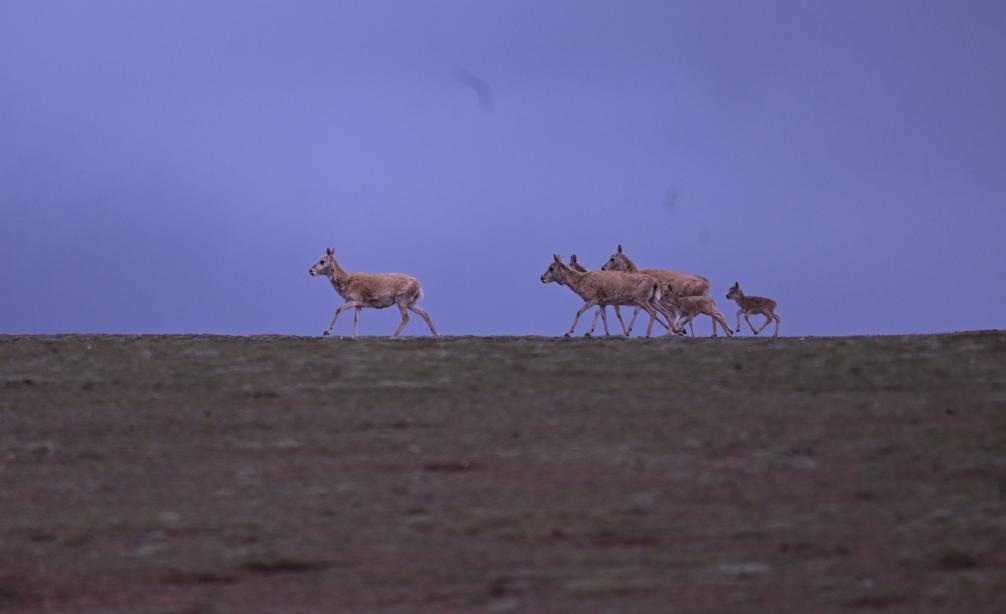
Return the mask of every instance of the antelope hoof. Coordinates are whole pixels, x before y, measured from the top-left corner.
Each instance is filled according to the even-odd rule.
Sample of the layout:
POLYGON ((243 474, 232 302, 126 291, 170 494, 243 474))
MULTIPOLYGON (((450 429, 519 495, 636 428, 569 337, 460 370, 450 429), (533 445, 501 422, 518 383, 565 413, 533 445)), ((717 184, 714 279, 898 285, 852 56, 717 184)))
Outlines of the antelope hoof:
POLYGON ((564 334, 564 337, 571 337, 571 333, 568 332, 564 334))
POLYGON ((325 330, 327 331, 323 331, 322 336, 329 336, 329 331, 325 330))
POLYGON ((584 336, 585 337, 589 338, 593 336, 592 335, 589 331, 585 333, 584 336))

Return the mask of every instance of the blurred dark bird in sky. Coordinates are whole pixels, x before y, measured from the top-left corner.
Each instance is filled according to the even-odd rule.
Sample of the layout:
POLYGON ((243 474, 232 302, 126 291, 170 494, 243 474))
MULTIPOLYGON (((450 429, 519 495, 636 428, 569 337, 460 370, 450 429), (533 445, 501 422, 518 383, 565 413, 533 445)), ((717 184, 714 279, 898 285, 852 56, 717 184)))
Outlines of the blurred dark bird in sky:
POLYGON ((454 75, 459 82, 473 91, 477 96, 479 107, 485 111, 491 111, 494 105, 494 98, 492 90, 488 82, 467 70, 462 68, 455 68, 454 75))

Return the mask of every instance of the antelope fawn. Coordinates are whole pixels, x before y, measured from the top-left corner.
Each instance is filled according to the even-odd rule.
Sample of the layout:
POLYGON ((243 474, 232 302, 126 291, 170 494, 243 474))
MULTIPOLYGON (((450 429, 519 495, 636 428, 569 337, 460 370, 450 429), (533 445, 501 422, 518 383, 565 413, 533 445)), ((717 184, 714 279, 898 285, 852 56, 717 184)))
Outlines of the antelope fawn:
POLYGON ((737 314, 737 323, 736 332, 740 332, 741 328, 740 321, 741 314, 743 314, 753 333, 757 335, 774 320, 775 324, 774 337, 778 337, 782 318, 775 312, 777 305, 775 301, 765 297, 745 295, 739 286, 739 282, 735 282, 726 295, 727 299, 736 301, 739 307, 737 314), (760 314, 765 316, 766 320, 761 327, 756 330, 750 319, 750 314, 760 314))
POLYGON ((691 336, 695 337, 694 326, 694 319, 696 315, 708 315, 712 320, 712 336, 717 337, 717 322, 722 326, 726 335, 731 336, 732 332, 725 318, 718 310, 713 299, 708 296, 691 296, 679 297, 672 293, 663 294, 661 301, 667 310, 672 310, 678 314, 678 318, 674 325, 680 327, 682 334, 684 329, 684 323, 688 324, 691 332, 691 336))

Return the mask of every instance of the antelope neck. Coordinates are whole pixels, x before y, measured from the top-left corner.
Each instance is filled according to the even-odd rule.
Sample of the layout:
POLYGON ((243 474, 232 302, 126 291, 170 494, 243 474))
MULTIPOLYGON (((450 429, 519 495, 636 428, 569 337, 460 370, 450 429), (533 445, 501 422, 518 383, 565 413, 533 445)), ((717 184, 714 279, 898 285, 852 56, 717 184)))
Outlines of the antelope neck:
POLYGON ((330 271, 328 275, 329 279, 334 283, 337 281, 342 280, 349 275, 338 263, 333 256, 332 262, 332 266, 330 271))
POLYGON ((563 274, 562 279, 566 284, 571 286, 579 282, 586 273, 584 272, 579 272, 567 266, 562 267, 563 274))

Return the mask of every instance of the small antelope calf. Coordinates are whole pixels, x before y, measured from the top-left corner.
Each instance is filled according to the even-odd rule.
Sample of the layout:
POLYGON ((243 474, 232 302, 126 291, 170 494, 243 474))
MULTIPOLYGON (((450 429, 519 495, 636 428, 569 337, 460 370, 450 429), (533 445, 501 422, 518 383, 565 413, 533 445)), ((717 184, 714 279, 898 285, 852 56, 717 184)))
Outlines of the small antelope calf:
MULTIPOLYGON (((686 321, 691 331, 691 336, 695 337, 694 326, 694 319, 696 315, 704 314, 710 316, 712 320, 712 336, 717 337, 717 322, 721 325, 728 336, 733 334, 725 318, 718 310, 713 299, 708 296, 677 296, 672 292, 663 293, 661 301, 666 310, 676 313, 677 317, 674 326, 683 332, 683 326, 686 321)), ((669 329, 668 334, 672 333, 669 329)))
MULTIPOLYGON (((580 272, 572 269, 564 263, 558 255, 554 255, 554 260, 540 278, 542 283, 555 282, 568 287, 584 300, 584 304, 577 312, 571 328, 564 336, 571 336, 582 314, 591 307, 611 305, 634 305, 646 311, 651 317, 647 330, 647 337, 651 336, 654 321, 658 319, 654 304, 661 296, 659 283, 653 278, 645 274, 608 271, 596 271, 580 272)), ((607 319, 603 311, 601 319, 607 319)))
POLYGON ((736 333, 741 331, 740 318, 742 312, 754 335, 759 334, 770 322, 775 321, 774 337, 779 336, 781 318, 775 311, 777 304, 773 299, 757 296, 748 296, 743 293, 737 281, 726 294, 727 299, 736 301, 739 307, 737 314, 737 322, 736 333), (748 317, 752 314, 760 314, 765 316, 766 320, 762 326, 756 330, 748 317))
POLYGON ((427 312, 415 304, 423 295, 419 281, 413 276, 397 273, 347 273, 334 258, 334 249, 328 248, 322 258, 309 269, 310 276, 323 275, 329 279, 337 293, 347 301, 337 309, 328 328, 323 331, 322 335, 329 335, 334 326, 339 315, 347 309, 355 308, 354 319, 354 337, 358 336, 358 327, 359 313, 363 307, 381 309, 397 304, 403 318, 393 337, 398 337, 409 321, 409 310, 421 316, 427 323, 433 335, 440 336, 427 312))

